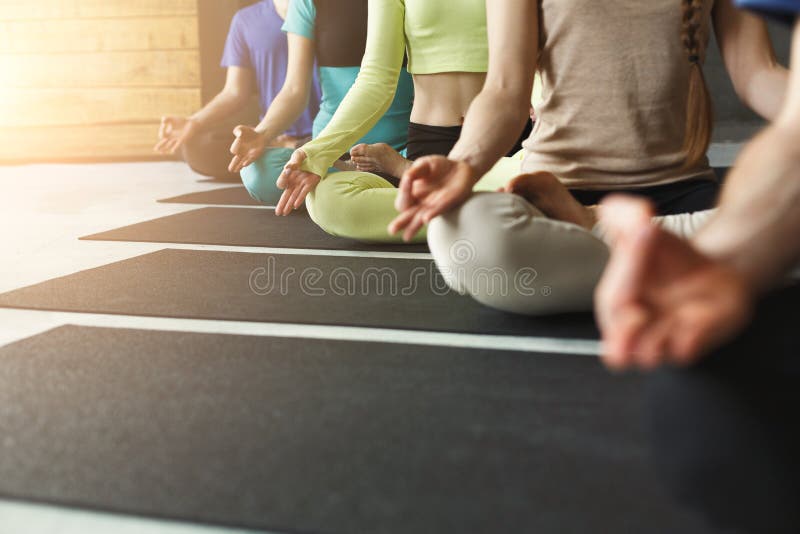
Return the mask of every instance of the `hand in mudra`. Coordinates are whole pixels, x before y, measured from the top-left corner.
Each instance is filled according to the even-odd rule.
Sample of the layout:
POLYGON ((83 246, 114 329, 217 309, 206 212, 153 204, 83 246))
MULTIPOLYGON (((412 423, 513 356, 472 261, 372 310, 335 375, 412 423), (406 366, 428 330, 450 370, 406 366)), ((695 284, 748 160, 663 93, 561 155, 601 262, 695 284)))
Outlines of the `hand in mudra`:
POLYGON ((269 140, 262 135, 252 127, 240 125, 233 129, 233 134, 235 138, 231 146, 230 151, 233 156, 228 169, 231 173, 237 173, 254 162, 262 156, 269 145, 269 140))
POLYGON ((302 163, 307 159, 307 155, 302 149, 298 149, 293 154, 277 181, 277 186, 284 191, 276 207, 275 214, 281 216, 285 216, 300 208, 303 204, 307 195, 314 190, 321 180, 319 175, 306 171, 301 169, 302 163))
POLYGON ((164 154, 173 154, 182 146, 198 133, 200 127, 196 120, 180 117, 170 116, 166 116, 161 119, 159 131, 159 140, 154 148, 155 151, 164 154))
POLYGON ((475 173, 471 166, 464 162, 451 160, 443 156, 427 156, 416 161, 402 177, 395 206, 400 213, 390 224, 389 231, 393 235, 402 231, 404 240, 410 241, 422 227, 435 217, 459 206, 468 199, 476 182, 475 173))

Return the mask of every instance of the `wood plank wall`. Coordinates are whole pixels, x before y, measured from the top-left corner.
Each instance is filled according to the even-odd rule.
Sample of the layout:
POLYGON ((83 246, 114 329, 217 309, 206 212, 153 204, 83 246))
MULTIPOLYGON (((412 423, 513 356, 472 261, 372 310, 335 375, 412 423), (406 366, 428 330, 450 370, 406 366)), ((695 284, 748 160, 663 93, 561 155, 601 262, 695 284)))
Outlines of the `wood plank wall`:
POLYGON ((81 161, 150 158, 156 138, 159 118, 163 113, 190 114, 201 105, 201 78, 197 0, 0 0, 0 163, 40 161, 81 161))

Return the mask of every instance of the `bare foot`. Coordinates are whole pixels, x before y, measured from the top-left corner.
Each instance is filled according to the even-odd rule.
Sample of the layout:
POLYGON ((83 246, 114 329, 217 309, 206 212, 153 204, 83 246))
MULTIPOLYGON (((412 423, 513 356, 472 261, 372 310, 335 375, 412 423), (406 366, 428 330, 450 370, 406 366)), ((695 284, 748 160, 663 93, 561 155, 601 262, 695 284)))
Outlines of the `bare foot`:
POLYGON ((390 146, 384 143, 376 144, 360 144, 353 147, 350 152, 352 160, 358 170, 366 172, 378 172, 398 178, 402 176, 411 165, 410 161, 404 158, 390 146))
POLYGON ((348 160, 338 159, 333 165, 333 167, 340 171, 358 171, 358 170, 355 164, 352 160, 348 160))
POLYGON ((572 196, 567 188, 551 173, 541 171, 539 172, 520 175, 513 179, 501 190, 509 193, 516 194, 523 197, 550 218, 573 223, 590 230, 594 227, 597 222, 596 210, 582 205, 572 196))

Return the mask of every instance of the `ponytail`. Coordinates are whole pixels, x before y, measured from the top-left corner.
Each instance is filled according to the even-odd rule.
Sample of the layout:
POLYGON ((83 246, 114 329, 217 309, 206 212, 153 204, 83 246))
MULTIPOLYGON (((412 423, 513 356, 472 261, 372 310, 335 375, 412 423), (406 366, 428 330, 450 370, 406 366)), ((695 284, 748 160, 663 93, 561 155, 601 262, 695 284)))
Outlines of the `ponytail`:
POLYGON ((699 163, 705 157, 711 141, 713 126, 713 105, 700 62, 702 53, 703 40, 701 34, 702 22, 704 17, 702 0, 681 0, 682 6, 682 27, 681 38, 690 66, 688 94, 687 98, 686 123, 683 146, 683 150, 686 154, 685 167, 691 167, 699 163))

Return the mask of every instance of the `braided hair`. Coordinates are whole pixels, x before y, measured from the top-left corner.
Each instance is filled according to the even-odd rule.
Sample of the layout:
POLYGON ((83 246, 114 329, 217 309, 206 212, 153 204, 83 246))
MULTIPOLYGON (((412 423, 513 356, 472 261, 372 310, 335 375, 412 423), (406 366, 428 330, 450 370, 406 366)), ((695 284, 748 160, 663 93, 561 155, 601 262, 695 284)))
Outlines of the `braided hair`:
POLYGON ((713 105, 703 72, 701 64, 701 59, 704 53, 704 37, 702 33, 702 24, 704 13, 702 0, 681 0, 682 10, 682 23, 681 40, 690 65, 689 85, 686 114, 686 124, 684 138, 683 149, 686 154, 685 167, 690 167, 699 163, 705 156, 711 141, 713 126, 713 105))

